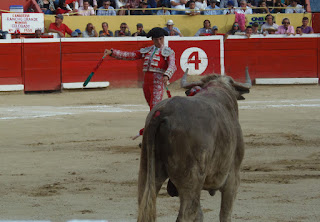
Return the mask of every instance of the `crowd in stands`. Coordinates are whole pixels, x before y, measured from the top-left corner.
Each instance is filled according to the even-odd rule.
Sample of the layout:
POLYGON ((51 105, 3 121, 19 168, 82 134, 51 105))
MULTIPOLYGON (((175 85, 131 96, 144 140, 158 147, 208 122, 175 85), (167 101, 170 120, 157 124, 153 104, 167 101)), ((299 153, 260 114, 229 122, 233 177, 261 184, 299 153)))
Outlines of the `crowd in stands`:
POLYGON ((266 14, 271 13, 305 13, 305 0, 36 0, 44 14, 64 14, 86 16, 98 15, 101 16, 132 15, 151 15, 155 14, 160 15, 188 15, 193 16, 201 14, 208 15, 231 14, 239 13, 244 14, 262 13, 266 14))
MULTIPOLYGON (((207 6, 207 0, 145 0, 145 2, 140 0, 38 0, 38 3, 44 13, 49 14, 56 13, 55 22, 50 24, 48 31, 50 33, 56 33, 60 37, 65 37, 66 33, 73 37, 118 37, 141 36, 146 36, 142 23, 136 24, 136 30, 132 34, 130 29, 126 23, 121 23, 119 29, 113 32, 109 29, 107 21, 101 24, 101 30, 98 32, 92 23, 88 23, 83 31, 79 29, 72 31, 63 21, 65 13, 76 12, 75 15, 90 16, 94 15, 107 16, 111 16, 128 14, 143 15, 149 15, 156 14, 160 15, 179 14, 185 14, 193 16, 201 14, 208 15, 231 14, 236 14, 236 20, 231 29, 224 35, 226 40, 229 35, 244 35, 248 37, 259 34, 265 35, 276 34, 285 34, 289 35, 314 33, 310 26, 308 17, 304 17, 302 21, 302 25, 295 29, 290 24, 290 19, 284 18, 280 26, 276 24, 274 18, 270 13, 305 13, 304 6, 301 5, 299 0, 216 0, 208 0, 209 6, 207 6), (251 14, 253 13, 259 13, 268 14, 265 17, 265 23, 261 26, 257 23, 253 23, 252 25, 245 27, 245 14, 251 14), (187 9, 183 11, 169 11, 169 7, 179 9, 187 9), (142 10, 130 11, 127 9, 139 8, 142 10), (161 6, 156 10, 147 10, 147 8, 155 8, 161 6), (281 6, 281 10, 273 6, 281 6), (122 9, 126 9, 117 11, 114 9, 122 9), (206 11, 201 10, 206 9, 206 11)), ((211 22, 208 20, 203 21, 203 28, 200 28, 193 36, 222 35, 216 25, 211 26, 211 22)), ((169 36, 183 36, 178 27, 174 24, 173 20, 168 20, 164 28, 168 33, 169 36)))

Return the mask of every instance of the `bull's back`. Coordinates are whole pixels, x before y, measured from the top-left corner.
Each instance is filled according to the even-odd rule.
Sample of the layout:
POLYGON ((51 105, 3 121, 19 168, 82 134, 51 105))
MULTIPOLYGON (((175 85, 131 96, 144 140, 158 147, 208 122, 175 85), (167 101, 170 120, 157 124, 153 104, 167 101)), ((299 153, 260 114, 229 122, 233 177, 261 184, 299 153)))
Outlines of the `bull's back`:
POLYGON ((228 110, 219 103, 212 103, 204 99, 197 97, 175 97, 156 106, 153 112, 161 113, 161 119, 156 135, 156 154, 165 165, 170 174, 180 175, 182 177, 187 177, 190 170, 196 168, 200 173, 205 174, 214 173, 227 174, 233 158, 224 158, 233 156, 236 148, 237 129, 239 125, 236 115, 228 110))

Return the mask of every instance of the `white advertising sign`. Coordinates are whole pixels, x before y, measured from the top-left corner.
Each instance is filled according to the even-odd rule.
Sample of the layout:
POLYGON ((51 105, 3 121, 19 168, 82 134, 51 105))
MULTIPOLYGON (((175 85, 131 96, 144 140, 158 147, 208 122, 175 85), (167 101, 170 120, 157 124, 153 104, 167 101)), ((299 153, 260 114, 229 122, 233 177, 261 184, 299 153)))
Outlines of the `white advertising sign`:
POLYGON ((2 13, 2 30, 4 31, 8 31, 9 33, 13 33, 17 30, 18 30, 23 34, 29 34, 34 33, 36 29, 41 29, 43 33, 44 31, 44 14, 42 13, 2 13))

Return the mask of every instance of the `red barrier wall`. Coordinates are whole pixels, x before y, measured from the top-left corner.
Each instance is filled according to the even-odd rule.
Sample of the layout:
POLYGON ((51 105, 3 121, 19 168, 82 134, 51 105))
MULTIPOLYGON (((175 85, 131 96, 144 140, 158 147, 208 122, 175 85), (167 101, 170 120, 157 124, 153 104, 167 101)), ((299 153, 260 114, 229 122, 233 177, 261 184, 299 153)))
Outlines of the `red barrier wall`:
POLYGON ((49 42, 54 40, 47 39, 37 40, 26 39, 23 45, 23 70, 25 87, 25 91, 42 91, 61 90, 61 65, 60 60, 61 56, 60 49, 60 42, 56 38, 55 42, 49 42))
POLYGON ((315 33, 320 33, 320 13, 313 13, 312 16, 312 26, 314 30, 315 33))
MULTIPOLYGON (((79 82, 83 82, 93 70, 96 65, 103 55, 105 48, 111 49, 112 48, 129 51, 139 50, 140 48, 152 45, 152 41, 127 41, 118 41, 78 42, 66 41, 61 43, 62 55, 62 83, 79 82)), ((95 82, 104 81, 112 82, 112 85, 116 87, 137 85, 139 81, 141 82, 143 78, 142 65, 142 60, 136 60, 132 61, 126 60, 117 60, 111 57, 106 57, 93 77, 91 81, 95 82)))
POLYGON ((21 61, 22 55, 22 47, 20 41, 11 41, 1 40, 0 43, 0 85, 15 84, 23 84, 22 75, 22 63, 21 65, 22 59, 21 61), (11 43, 13 42, 20 42, 18 43, 11 43))
MULTIPOLYGON (((187 67, 191 70, 189 74, 205 75, 213 73, 225 73, 240 81, 244 79, 244 68, 248 65, 251 78, 315 78, 319 78, 320 50, 320 34, 290 37, 284 36, 256 37, 246 38, 242 36, 230 36, 223 46, 222 37, 211 37, 195 38, 191 37, 175 38, 166 38, 167 44, 176 52, 176 60, 177 70, 170 82, 172 82, 180 78, 187 67)), ((113 48, 130 51, 137 50, 143 47, 152 45, 152 40, 127 38, 111 38, 107 41, 101 38, 93 39, 28 39, 0 40, 0 85, 24 84, 26 91, 60 90, 61 83, 83 82, 93 70, 106 48, 113 48)), ((112 87, 139 86, 143 80, 142 60, 128 61, 107 57, 93 77, 91 82, 109 81, 112 87)))
POLYGON ((318 42, 319 38, 292 38, 288 37, 280 38, 265 38, 238 39, 227 39, 225 42, 225 70, 227 75, 230 75, 236 79, 242 79, 246 65, 248 66, 250 75, 252 79, 259 78, 297 78, 302 77, 307 78, 309 77, 314 78, 318 78, 318 42))

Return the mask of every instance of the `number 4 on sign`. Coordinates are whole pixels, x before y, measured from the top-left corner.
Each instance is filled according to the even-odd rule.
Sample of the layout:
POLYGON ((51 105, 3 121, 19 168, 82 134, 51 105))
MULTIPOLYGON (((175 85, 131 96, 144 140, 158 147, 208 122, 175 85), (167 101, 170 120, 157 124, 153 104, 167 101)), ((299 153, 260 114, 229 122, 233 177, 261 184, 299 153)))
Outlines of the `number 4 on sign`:
POLYGON ((201 63, 201 60, 199 59, 199 55, 198 51, 193 51, 195 52, 192 52, 188 58, 188 64, 193 63, 195 64, 195 70, 199 70, 199 63, 201 63))

